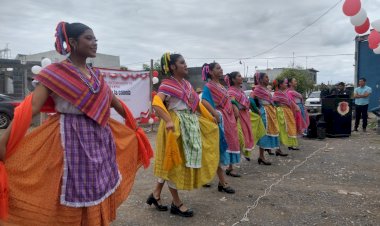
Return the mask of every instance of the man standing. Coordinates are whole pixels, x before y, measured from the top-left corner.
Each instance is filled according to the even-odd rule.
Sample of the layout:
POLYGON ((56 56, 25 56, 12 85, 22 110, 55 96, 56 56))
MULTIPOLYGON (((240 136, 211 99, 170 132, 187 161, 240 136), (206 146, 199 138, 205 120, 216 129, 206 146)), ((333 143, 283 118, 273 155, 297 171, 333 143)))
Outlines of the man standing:
POLYGON ((349 95, 347 96, 351 97, 351 93, 350 90, 349 90, 345 88, 345 84, 344 82, 340 82, 339 84, 338 82, 337 89, 334 90, 332 94, 335 95, 349 95))
POLYGON ((361 117, 363 121, 362 124, 363 132, 366 132, 367 123, 368 113, 369 96, 372 92, 372 90, 370 87, 366 86, 366 79, 364 78, 360 78, 359 81, 359 87, 357 87, 354 91, 355 106, 356 108, 355 126, 354 131, 358 131, 359 122, 361 117))

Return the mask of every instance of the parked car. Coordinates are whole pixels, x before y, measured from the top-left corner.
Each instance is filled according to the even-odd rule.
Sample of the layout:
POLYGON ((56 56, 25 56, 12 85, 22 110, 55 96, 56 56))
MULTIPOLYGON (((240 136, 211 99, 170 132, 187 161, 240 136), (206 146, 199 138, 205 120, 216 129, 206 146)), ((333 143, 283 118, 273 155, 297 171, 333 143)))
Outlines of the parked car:
POLYGON ((0 95, 0 129, 6 129, 9 125, 10 123, 13 118, 14 112, 14 108, 19 105, 21 101, 13 97, 7 95, 1 94, 0 95))
POLYGON ((306 100, 305 102, 305 106, 308 112, 313 113, 321 113, 321 107, 322 105, 320 95, 321 95, 321 91, 315 91, 311 93, 310 94, 306 100))

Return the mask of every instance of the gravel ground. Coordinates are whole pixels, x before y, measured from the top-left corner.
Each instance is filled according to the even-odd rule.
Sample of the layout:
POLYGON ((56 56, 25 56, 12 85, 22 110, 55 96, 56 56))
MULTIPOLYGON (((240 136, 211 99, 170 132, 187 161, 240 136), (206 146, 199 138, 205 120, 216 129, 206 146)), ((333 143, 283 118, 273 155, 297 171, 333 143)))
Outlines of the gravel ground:
MULTIPOLYGON (((289 157, 267 157, 274 164, 270 166, 258 165, 256 161, 258 154, 256 149, 253 161, 249 162, 244 160, 238 166, 243 177, 239 178, 228 177, 228 181, 238 192, 233 195, 217 192, 217 178, 213 182, 211 188, 203 188, 192 191, 181 191, 180 194, 185 204, 193 209, 195 213, 193 218, 184 218, 172 215, 168 212, 159 212, 145 204, 146 199, 151 192, 155 184, 155 179, 152 172, 152 167, 147 170, 140 169, 133 190, 128 199, 118 210, 117 219, 111 224, 115 226, 172 225, 232 225, 242 219, 249 206, 253 205, 259 196, 263 195, 267 188, 292 170, 295 166, 301 165, 272 188, 268 195, 260 199, 257 206, 248 213, 248 221, 243 221, 237 225, 380 225, 380 136, 371 128, 367 133, 360 132, 352 134, 350 138, 328 138, 324 140, 300 139, 301 151, 289 151, 289 157), (313 155, 305 162, 306 157, 313 155)), ((172 201, 166 186, 161 198, 166 205, 172 201)), ((155 133, 148 133, 153 146, 154 144, 155 133)))

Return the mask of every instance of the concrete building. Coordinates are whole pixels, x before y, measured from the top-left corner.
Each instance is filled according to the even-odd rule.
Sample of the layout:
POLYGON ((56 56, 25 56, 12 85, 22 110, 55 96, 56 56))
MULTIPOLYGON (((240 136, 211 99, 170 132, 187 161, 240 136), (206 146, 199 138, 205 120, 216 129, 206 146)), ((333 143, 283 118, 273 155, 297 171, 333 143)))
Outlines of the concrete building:
MULTIPOLYGON (((99 53, 98 52, 96 58, 88 58, 87 63, 91 64, 95 67, 114 69, 120 69, 120 57, 118 56, 111 55, 99 53)), ((59 62, 67 58, 64 56, 60 55, 57 51, 53 50, 50 51, 44 52, 28 55, 22 54, 18 54, 16 57, 17 60, 20 60, 26 62, 33 61, 40 62, 42 59, 46 58, 50 58, 53 63, 59 62)))
MULTIPOLYGON (((283 71, 291 68, 272 68, 274 69, 257 70, 257 72, 260 72, 267 73, 268 76, 270 80, 271 81, 275 80, 283 71)), ((297 70, 306 71, 309 75, 309 79, 314 82, 312 83, 315 84, 317 83, 317 73, 320 72, 312 68, 310 69, 295 69, 297 70)))

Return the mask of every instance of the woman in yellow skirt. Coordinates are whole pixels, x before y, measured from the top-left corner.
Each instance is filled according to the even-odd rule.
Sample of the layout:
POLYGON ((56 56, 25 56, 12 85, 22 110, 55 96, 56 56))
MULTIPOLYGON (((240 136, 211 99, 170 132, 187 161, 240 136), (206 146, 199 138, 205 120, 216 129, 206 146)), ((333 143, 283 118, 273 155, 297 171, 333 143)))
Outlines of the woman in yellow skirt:
POLYGON ((288 147, 294 147, 298 146, 297 133, 296 123, 295 118, 293 114, 292 108, 293 104, 292 103, 286 94, 287 86, 288 88, 288 83, 287 79, 277 79, 277 85, 278 89, 274 93, 273 99, 277 106, 277 119, 279 126, 279 134, 280 140, 282 144, 288 147))
POLYGON ((184 190, 191 190, 200 187, 213 179, 219 162, 219 132, 215 120, 207 110, 202 105, 197 94, 189 82, 184 78, 188 73, 186 62, 180 54, 175 54, 165 53, 161 59, 161 63, 162 71, 171 76, 167 79, 163 80, 153 101, 153 106, 161 121, 157 134, 156 151, 154 174, 159 178, 155 189, 146 202, 150 205, 154 204, 157 210, 162 211, 167 211, 168 207, 161 204, 160 197, 164 184, 166 181, 173 198, 170 213, 185 217, 193 217, 193 211, 184 205, 179 197, 177 189, 184 190))

